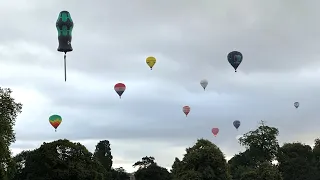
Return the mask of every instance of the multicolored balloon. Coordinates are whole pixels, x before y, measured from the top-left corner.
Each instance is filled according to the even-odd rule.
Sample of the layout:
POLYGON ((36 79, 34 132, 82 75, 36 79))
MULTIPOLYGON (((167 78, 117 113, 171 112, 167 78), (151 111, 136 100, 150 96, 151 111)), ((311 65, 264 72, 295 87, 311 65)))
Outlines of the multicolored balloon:
POLYGON ((73 21, 69 12, 67 11, 61 11, 59 14, 56 24, 56 26, 58 33, 58 39, 59 45, 57 51, 62 52, 64 52, 64 68, 65 82, 67 77, 66 74, 66 53, 72 51, 73 51, 73 49, 71 45, 72 37, 72 32, 74 25, 73 21))
POLYGON ((233 123, 233 125, 238 131, 239 126, 240 128, 241 122, 239 120, 235 120, 233 123))
POLYGON ((219 132, 219 128, 212 128, 211 133, 212 131, 212 134, 216 137, 219 132))
POLYGON ((298 102, 294 102, 294 107, 297 108, 299 107, 300 103, 298 102))
POLYGON ((53 128, 54 126, 55 129, 55 133, 56 131, 56 130, 59 126, 61 124, 62 120, 61 116, 57 115, 52 115, 49 117, 49 121, 53 128))
POLYGON ((186 117, 187 117, 190 111, 190 107, 188 106, 184 106, 183 109, 184 114, 185 112, 186 117))
POLYGON ((121 83, 117 83, 116 85, 115 83, 114 89, 119 96, 121 100, 122 93, 123 94, 126 89, 126 88, 125 84, 121 83))
POLYGON ((151 70, 152 70, 152 69, 156 62, 156 58, 152 56, 148 57, 147 56, 146 61, 147 65, 149 66, 151 70))
POLYGON ((203 88, 205 90, 208 84, 208 81, 205 79, 204 79, 200 81, 200 84, 203 88))
POLYGON ((241 53, 237 51, 233 51, 229 53, 227 57, 228 61, 232 66, 235 70, 236 73, 237 71, 238 66, 241 64, 241 63, 243 59, 243 57, 242 53, 241 53))

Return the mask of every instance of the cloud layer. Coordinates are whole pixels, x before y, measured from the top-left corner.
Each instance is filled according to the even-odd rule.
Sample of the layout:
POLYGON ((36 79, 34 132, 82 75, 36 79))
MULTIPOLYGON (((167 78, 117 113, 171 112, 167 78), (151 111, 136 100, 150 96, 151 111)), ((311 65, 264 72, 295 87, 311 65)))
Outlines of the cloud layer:
POLYGON ((320 27, 318 22, 320 2, 313 0, 302 2, 285 0, 281 1, 272 0, 266 1, 244 0, 240 2, 232 0, 219 1, 215 0, 192 1, 188 2, 180 0, 170 1, 125 0, 113 1, 51 1, 19 0, 13 4, 8 1, 0 9, 1 32, 0 41, 0 87, 12 87, 16 99, 24 104, 23 111, 16 123, 17 142, 11 146, 14 153, 27 149, 37 148, 42 142, 63 138, 81 142, 92 151, 99 140, 106 139, 111 141, 116 166, 123 166, 129 171, 133 171, 131 165, 142 157, 148 155, 154 156, 161 166, 171 167, 175 156, 182 157, 185 148, 192 145, 197 139, 202 137, 210 139, 220 147, 228 158, 242 149, 235 137, 257 127, 257 121, 266 120, 267 124, 279 128, 281 141, 301 141, 311 144, 320 130, 318 104, 320 97, 320 71, 319 67, 320 27), (68 81, 64 83, 63 74, 63 55, 57 51, 57 35, 55 24, 58 14, 62 10, 69 10, 75 23, 72 43, 74 51, 67 54, 68 81), (245 57, 236 74, 228 63, 226 57, 229 51, 240 50, 245 57), (64 119, 56 134, 47 119, 52 114, 60 114, 64 119), (116 82, 123 82, 128 87, 121 100, 112 88, 116 82), (151 72, 145 63, 147 56, 156 56, 157 63, 151 72), (189 117, 185 117, 182 111, 183 105, 188 105, 192 108, 189 117), (199 84, 201 79, 207 79, 209 83, 205 93, 199 84), (211 127, 220 127, 219 137, 214 138, 211 133, 211 127), (239 131, 235 130, 231 123, 237 119, 242 120, 239 131), (293 104, 296 100, 300 102, 300 109, 295 109, 293 104))

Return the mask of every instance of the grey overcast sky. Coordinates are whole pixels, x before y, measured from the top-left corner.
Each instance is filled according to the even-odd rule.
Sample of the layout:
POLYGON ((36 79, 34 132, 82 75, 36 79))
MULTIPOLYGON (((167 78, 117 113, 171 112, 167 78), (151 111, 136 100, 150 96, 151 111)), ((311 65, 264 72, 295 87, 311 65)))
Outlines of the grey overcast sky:
POLYGON ((236 137, 257 127, 260 120, 266 120, 268 125, 277 127, 280 131, 280 142, 300 141, 312 145, 315 138, 320 135, 319 105, 320 95, 320 47, 319 0, 222 0, 130 0, 94 0, 90 1, 80 0, 19 0, 13 1, 1 0, 0 13, 0 86, 13 88, 15 99, 24 104, 22 114, 18 117, 15 128, 17 140, 11 147, 14 154, 27 149, 33 149, 44 143, 63 138, 82 143, 92 152, 97 142, 106 139, 110 141, 114 158, 114 167, 122 166, 129 172, 133 171, 132 164, 146 155, 155 157, 157 162, 162 166, 170 168, 176 156, 181 158, 186 148, 192 145, 198 138, 206 138, 218 145, 228 158, 242 150, 237 141, 236 137), (74 51, 67 54, 68 64, 68 80, 64 83, 63 68, 63 54, 57 51, 58 42, 55 24, 58 14, 61 10, 69 10, 75 23, 72 43, 74 51), (225 58, 229 52, 235 50, 242 52, 244 59, 236 74, 225 58), (56 134, 47 119, 52 114, 60 114, 64 119, 56 134), (120 100, 113 88, 116 82, 126 83, 127 89, 120 100), (151 72, 144 60, 149 56, 156 56, 157 63, 151 72), (188 105, 192 108, 189 117, 185 117, 182 111, 183 105, 188 105), (201 79, 207 79, 209 84, 205 93, 199 84, 201 79), (220 132, 216 138, 211 135, 211 127, 220 127, 220 132), (242 123, 238 132, 231 123, 238 118, 242 123), (296 100, 300 102, 300 109, 295 109, 293 104, 296 100))

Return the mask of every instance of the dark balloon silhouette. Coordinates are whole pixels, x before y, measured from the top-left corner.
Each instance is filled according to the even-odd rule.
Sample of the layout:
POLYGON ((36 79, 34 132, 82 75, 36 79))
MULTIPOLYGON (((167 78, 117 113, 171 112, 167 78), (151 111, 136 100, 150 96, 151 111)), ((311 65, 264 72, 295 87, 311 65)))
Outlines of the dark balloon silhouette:
POLYGON ((235 120, 233 123, 234 127, 238 130, 239 126, 240 128, 241 122, 239 120, 235 120))
POLYGON ((295 108, 298 108, 300 104, 298 103, 300 102, 295 102, 294 104, 295 108))
POLYGON ((243 55, 239 52, 237 51, 233 51, 229 53, 227 57, 228 61, 235 70, 236 73, 237 71, 237 69, 241 63, 243 59, 243 55))

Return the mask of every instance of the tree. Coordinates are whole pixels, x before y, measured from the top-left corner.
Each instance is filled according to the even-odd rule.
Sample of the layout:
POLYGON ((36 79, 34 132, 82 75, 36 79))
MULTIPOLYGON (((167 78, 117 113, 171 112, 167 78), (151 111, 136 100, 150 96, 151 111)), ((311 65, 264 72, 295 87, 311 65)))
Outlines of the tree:
POLYGON ((106 171, 110 172, 111 170, 112 165, 113 161, 112 162, 113 157, 111 153, 111 151, 110 144, 108 140, 102 140, 104 141, 100 141, 96 146, 95 152, 94 153, 94 157, 102 164, 106 171))
POLYGON ((171 178, 171 176, 167 169, 159 166, 154 162, 156 160, 152 157, 147 157, 147 156, 141 159, 143 160, 137 162, 141 162, 137 164, 141 164, 140 168, 136 171, 134 177, 135 175, 136 180, 170 180, 171 178), (141 163, 144 162, 145 164, 141 163))
POLYGON ((278 129, 273 127, 265 126, 263 120, 261 124, 256 130, 252 131, 250 131, 242 136, 239 140, 240 145, 245 146, 248 151, 252 160, 257 164, 257 163, 261 163, 266 161, 271 162, 274 160, 277 154, 279 147, 277 137, 279 133, 278 129))
POLYGON ((22 109, 22 104, 15 102, 14 98, 12 98, 11 94, 12 92, 10 88, 1 88, 0 86, 0 177, 1 175, 4 180, 6 177, 7 171, 7 167, 8 167, 11 160, 11 152, 9 148, 11 144, 11 143, 15 142, 15 136, 13 128, 14 124, 15 126, 15 121, 19 113, 21 113, 22 109))
POLYGON ((128 173, 121 167, 120 168, 116 168, 111 170, 112 175, 112 179, 115 180, 129 180, 129 178, 130 178, 128 173))
POLYGON ((240 180, 282 180, 282 178, 281 174, 278 170, 276 166, 269 162, 264 162, 260 164, 255 168, 250 168, 245 171, 241 175, 241 176, 240 180))
POLYGON ((174 180, 187 180, 191 179, 196 180, 213 180, 211 179, 220 180, 231 180, 228 167, 225 157, 218 147, 209 141, 203 139, 199 139, 193 147, 186 149, 186 153, 181 161, 177 157, 175 162, 172 167, 172 175, 174 180))
POLYGON ((256 165, 255 162, 251 159, 250 154, 251 153, 247 150, 245 151, 240 153, 233 156, 228 162, 230 169, 231 175, 233 180, 239 180, 243 177, 243 173, 246 173, 246 178, 250 179, 250 177, 256 177, 256 176, 252 174, 255 174, 255 172, 252 172, 252 167, 253 169, 256 165))
POLYGON ((314 161, 314 167, 316 168, 316 172, 315 177, 317 177, 319 178, 315 180, 320 180, 320 139, 318 138, 319 139, 315 139, 315 145, 313 149, 314 161))
POLYGON ((278 152, 279 146, 277 138, 279 132, 277 128, 266 126, 262 120, 261 125, 255 130, 247 132, 239 139, 239 143, 246 148, 246 151, 242 153, 236 155, 228 161, 230 167, 231 173, 233 180, 250 179, 259 179, 262 172, 269 172, 266 174, 273 174, 274 178, 278 177, 279 173, 276 168, 272 165, 272 161, 275 159, 278 152))
POLYGON ((14 165, 12 169, 14 171, 13 173, 14 175, 9 179, 13 180, 17 180, 24 179, 27 175, 24 170, 25 166, 25 164, 26 160, 32 151, 22 151, 14 157, 13 158, 14 165))
POLYGON ((281 171, 284 180, 299 180, 304 179, 313 180, 317 180, 316 175, 315 177, 316 170, 313 164, 313 160, 314 158, 312 149, 309 145, 305 145, 300 143, 285 143, 279 150, 277 160, 278 160, 279 170, 281 171))
POLYGON ((139 169, 141 168, 145 168, 152 164, 154 164, 155 158, 151 156, 146 156, 144 157, 143 157, 141 161, 137 161, 134 165, 133 163, 133 167, 137 167, 138 165, 139 169))
POLYGON ((24 168, 20 169, 20 178, 26 180, 67 180, 71 179, 84 180, 104 180, 104 175, 105 171, 103 167, 84 146, 79 143, 73 143, 65 139, 66 140, 59 140, 49 143, 43 143, 40 148, 34 150, 28 153, 25 157, 26 159, 24 164, 24 168))

